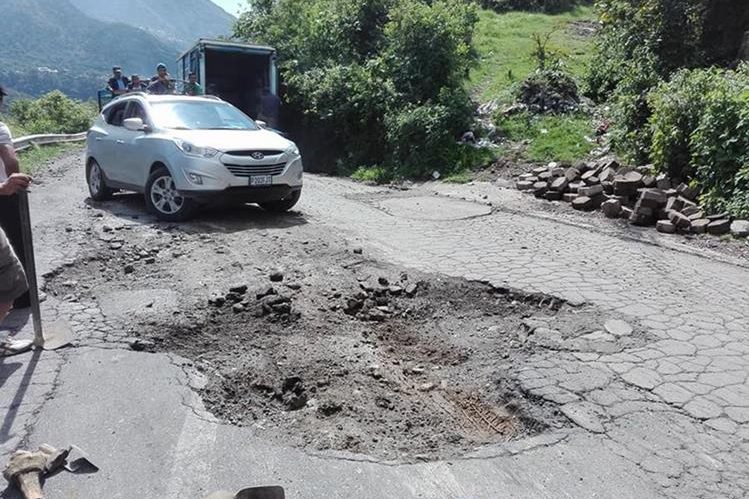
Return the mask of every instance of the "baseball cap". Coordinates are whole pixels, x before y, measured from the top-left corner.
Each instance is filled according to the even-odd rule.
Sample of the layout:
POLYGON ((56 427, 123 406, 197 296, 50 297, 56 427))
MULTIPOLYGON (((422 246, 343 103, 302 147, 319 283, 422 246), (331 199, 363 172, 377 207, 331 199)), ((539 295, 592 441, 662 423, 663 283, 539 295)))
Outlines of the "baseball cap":
POLYGON ((111 69, 113 69, 113 71, 121 71, 121 67, 119 66, 115 66, 111 69))
POLYGON ((167 66, 163 63, 159 63, 157 66, 157 70, 162 69, 167 69, 167 66))

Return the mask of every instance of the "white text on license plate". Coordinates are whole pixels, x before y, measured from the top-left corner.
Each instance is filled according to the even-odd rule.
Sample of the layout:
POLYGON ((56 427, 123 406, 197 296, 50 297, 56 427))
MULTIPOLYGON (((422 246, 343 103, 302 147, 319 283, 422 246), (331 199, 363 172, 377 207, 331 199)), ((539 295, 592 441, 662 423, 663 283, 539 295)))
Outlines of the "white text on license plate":
POLYGON ((249 186, 266 186, 272 184, 272 177, 269 175, 263 175, 261 176, 253 176, 249 177, 249 186))

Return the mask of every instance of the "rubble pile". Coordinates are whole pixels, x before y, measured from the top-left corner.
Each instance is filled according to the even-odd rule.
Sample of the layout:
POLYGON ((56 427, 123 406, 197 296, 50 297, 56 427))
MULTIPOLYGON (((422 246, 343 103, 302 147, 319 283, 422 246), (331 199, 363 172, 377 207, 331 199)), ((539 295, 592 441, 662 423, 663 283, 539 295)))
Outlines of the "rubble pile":
POLYGON ((297 319, 300 313, 292 308, 292 300, 290 296, 280 293, 272 286, 268 286, 250 292, 246 284, 232 286, 226 294, 214 293, 208 300, 209 305, 221 309, 229 307, 234 314, 250 313, 255 317, 259 318, 268 316, 273 319, 297 319))
POLYGON ((655 226, 658 231, 665 233, 687 233, 721 235, 731 233, 737 237, 749 237, 749 221, 733 220, 727 213, 709 214, 697 204, 698 192, 685 183, 676 184, 664 174, 655 174, 651 165, 634 168, 621 166, 615 160, 607 159, 594 163, 580 162, 573 166, 566 166, 553 162, 536 168, 531 172, 519 175, 516 182, 517 189, 531 193, 536 197, 552 201, 564 201, 570 203, 574 209, 582 211, 602 210, 606 217, 627 219, 631 224, 641 226, 655 226))
POLYGON ((418 293, 419 283, 408 282, 404 273, 400 282, 391 284, 386 277, 378 277, 376 284, 367 279, 359 282, 359 290, 346 299, 343 312, 360 320, 381 322, 399 313, 406 314, 410 311, 400 311, 393 298, 402 296, 412 298, 418 293))

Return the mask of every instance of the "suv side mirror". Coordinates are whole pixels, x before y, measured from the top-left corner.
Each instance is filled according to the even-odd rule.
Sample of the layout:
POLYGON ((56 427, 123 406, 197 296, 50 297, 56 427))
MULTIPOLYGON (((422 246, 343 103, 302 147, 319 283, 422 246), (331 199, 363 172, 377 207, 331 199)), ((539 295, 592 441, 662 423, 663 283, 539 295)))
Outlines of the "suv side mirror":
POLYGON ((265 121, 259 120, 255 120, 256 124, 261 128, 265 128, 267 127, 267 123, 265 121))
POLYGON ((144 131, 146 127, 142 119, 140 118, 128 118, 123 121, 123 124, 126 129, 132 131, 144 131))

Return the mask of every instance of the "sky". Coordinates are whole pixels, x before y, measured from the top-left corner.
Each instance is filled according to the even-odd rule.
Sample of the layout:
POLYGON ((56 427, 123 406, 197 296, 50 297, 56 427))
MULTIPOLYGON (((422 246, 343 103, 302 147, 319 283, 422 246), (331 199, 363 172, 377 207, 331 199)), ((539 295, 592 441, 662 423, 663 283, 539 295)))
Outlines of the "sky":
POLYGON ((239 11, 239 6, 245 2, 242 0, 211 0, 215 3, 221 7, 228 12, 236 16, 239 11))

